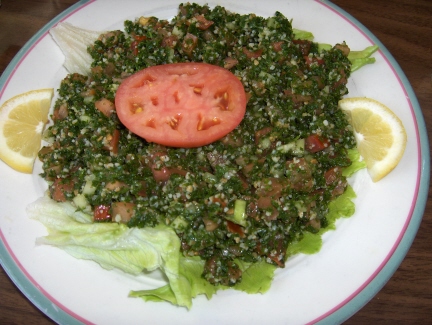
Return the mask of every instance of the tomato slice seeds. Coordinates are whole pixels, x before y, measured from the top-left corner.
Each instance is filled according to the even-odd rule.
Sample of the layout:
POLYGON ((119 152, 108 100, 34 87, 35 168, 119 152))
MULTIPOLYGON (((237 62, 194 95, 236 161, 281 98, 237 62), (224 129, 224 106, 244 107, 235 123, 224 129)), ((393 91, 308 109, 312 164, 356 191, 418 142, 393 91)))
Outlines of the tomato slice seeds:
POLYGON ((242 84, 234 74, 221 67, 204 63, 176 63, 149 67, 142 70, 129 77, 122 82, 117 91, 115 101, 117 114, 122 123, 132 132, 148 141, 171 147, 182 147, 186 148, 203 146, 220 139, 234 129, 243 119, 246 109, 246 95, 242 84))

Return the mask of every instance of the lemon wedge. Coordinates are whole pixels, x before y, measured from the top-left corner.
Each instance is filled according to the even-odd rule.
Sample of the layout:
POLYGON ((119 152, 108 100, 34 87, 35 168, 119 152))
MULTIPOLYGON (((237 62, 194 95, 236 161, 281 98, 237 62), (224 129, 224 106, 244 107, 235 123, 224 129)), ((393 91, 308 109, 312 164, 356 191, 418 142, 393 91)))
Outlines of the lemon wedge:
POLYGON ((370 98, 359 97, 357 98, 347 98, 339 101, 339 106, 347 115, 349 121, 353 128, 356 137, 357 145, 360 154, 366 162, 367 168, 373 182, 379 181, 393 170, 397 165, 401 159, 405 150, 407 139, 406 131, 400 119, 395 115, 393 111, 383 104, 370 98))
POLYGON ((48 120, 48 115, 54 92, 52 88, 31 91, 18 95, 4 102, 0 109, 0 159, 14 169, 21 172, 28 173, 32 173, 34 163, 41 146, 42 133, 48 120))

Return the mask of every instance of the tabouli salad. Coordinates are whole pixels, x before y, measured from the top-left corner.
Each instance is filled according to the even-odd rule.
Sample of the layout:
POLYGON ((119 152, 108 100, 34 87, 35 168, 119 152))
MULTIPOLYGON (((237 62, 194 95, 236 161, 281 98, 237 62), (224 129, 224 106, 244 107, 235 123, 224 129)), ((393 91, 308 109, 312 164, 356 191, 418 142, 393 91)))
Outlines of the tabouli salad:
POLYGON ((346 84, 352 71, 374 60, 369 57, 377 47, 354 53, 344 42, 333 46, 313 43, 312 34, 293 29, 290 20, 278 12, 267 18, 233 13, 220 6, 213 7, 189 4, 180 4, 178 14, 170 21, 148 16, 124 22, 124 30, 104 32, 88 49, 92 62, 88 73, 69 73, 61 83, 52 116, 53 123, 46 131, 47 144, 38 153, 43 165, 42 177, 49 183, 49 193, 29 207, 30 215, 44 223, 50 232, 38 242, 61 247, 76 257, 94 260, 107 269, 116 268, 134 274, 159 268, 167 275, 168 284, 161 288, 131 292, 131 296, 153 301, 165 301, 190 308, 194 297, 204 293, 209 299, 217 290, 231 288, 252 293, 265 292, 270 286, 275 270, 284 267, 287 257, 300 251, 310 253, 319 250, 320 234, 334 228, 335 218, 351 215, 355 209, 351 200, 355 195, 345 178, 364 166, 359 160, 354 135, 345 115, 338 107, 338 102, 348 91, 346 84), (189 83, 187 88, 163 87, 156 82, 173 66, 181 83, 189 83), (187 97, 189 109, 170 116, 165 104, 170 97, 173 102, 187 97), (177 143, 172 134, 194 115, 195 122, 183 130, 194 143, 177 143), (209 102, 220 111, 208 115, 199 108, 209 102), (198 82, 189 80, 205 64, 210 69, 201 75, 198 82), (223 69, 228 74, 214 82, 215 69, 223 69), (216 136, 209 141, 205 130, 216 130, 216 136), (144 98, 153 86, 158 87, 151 97, 144 98), (234 88, 239 80, 243 89, 234 88))

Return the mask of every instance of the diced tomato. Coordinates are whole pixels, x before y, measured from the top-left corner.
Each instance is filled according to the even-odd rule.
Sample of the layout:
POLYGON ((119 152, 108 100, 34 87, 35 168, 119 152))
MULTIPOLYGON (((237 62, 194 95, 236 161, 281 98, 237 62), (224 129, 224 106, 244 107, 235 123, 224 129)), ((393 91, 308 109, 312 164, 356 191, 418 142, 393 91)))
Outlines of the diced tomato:
POLYGON ((340 50, 340 52, 341 50, 344 56, 348 56, 350 52, 350 48, 344 43, 340 44, 336 44, 335 47, 335 48, 340 50))
POLYGON ((105 115, 105 116, 110 117, 110 116, 115 110, 115 108, 114 103, 109 100, 105 98, 104 98, 95 102, 95 108, 105 115))
POLYGON ((64 202, 67 200, 66 195, 66 193, 72 193, 74 188, 74 183, 73 181, 69 179, 67 180, 59 178, 56 178, 50 188, 51 197, 56 201, 60 202, 64 202))
POLYGON ((335 89, 342 85, 346 85, 348 81, 346 75, 345 70, 344 72, 343 68, 340 68, 339 71, 341 78, 332 85, 332 89, 335 89))
POLYGON ((211 232, 218 228, 219 224, 210 218, 208 217, 204 217, 203 220, 203 222, 205 226, 206 231, 211 232))
POLYGON ((231 57, 227 57, 224 61, 224 68, 226 69, 230 69, 236 65, 238 64, 238 60, 231 57))
POLYGON ((144 35, 134 35, 133 37, 136 41, 140 42, 147 39, 148 38, 144 35))
POLYGON ((227 230, 232 233, 238 234, 241 238, 245 237, 245 235, 243 229, 240 225, 234 223, 228 220, 227 221, 227 230))
POLYGON ((324 60, 323 59, 312 56, 313 57, 308 56, 304 56, 304 59, 307 65, 310 66, 314 64, 320 65, 324 64, 324 60))
POLYGON ((347 184, 346 180, 342 179, 342 169, 339 167, 333 167, 326 171, 324 175, 325 181, 326 181, 326 185, 331 185, 335 186, 331 192, 332 197, 336 197, 344 193, 347 184))
POLYGON ((224 68, 204 63, 178 63, 150 67, 140 71, 124 80, 117 90, 115 101, 117 114, 122 123, 132 132, 140 136, 148 141, 172 147, 182 147, 186 148, 202 146, 220 139, 231 131, 240 123, 244 116, 246 108, 246 96, 243 86, 236 76, 224 68))
POLYGON ((158 182, 164 182, 168 181, 171 176, 171 173, 170 173, 168 168, 167 167, 163 167, 158 169, 154 166, 152 166, 152 171, 154 179, 158 182))
POLYGON ((273 129, 272 127, 266 127, 264 128, 259 130, 255 132, 255 144, 259 144, 262 138, 263 138, 274 130, 273 129))
POLYGON ((120 131, 116 129, 115 129, 112 134, 107 136, 104 141, 105 141, 105 145, 104 147, 105 149, 110 151, 114 154, 116 155, 118 153, 118 149, 120 138, 120 131))
POLYGON ((177 43, 178 39, 178 37, 174 35, 170 35, 163 38, 161 45, 163 47, 174 48, 177 43))
POLYGON ((206 30, 207 29, 212 25, 214 24, 214 22, 210 20, 208 20, 202 15, 201 15, 194 16, 198 22, 198 23, 197 27, 202 30, 206 30))
POLYGON ((310 78, 314 80, 315 80, 317 84, 319 90, 323 89, 325 86, 325 84, 322 77, 318 76, 314 76, 312 77, 310 78))
POLYGON ((297 159, 290 160, 286 162, 286 170, 288 181, 289 186, 293 189, 299 191, 305 191, 307 192, 312 190, 314 182, 313 181, 313 166, 311 162, 309 162, 304 158, 295 158, 297 159))
POLYGON ((195 35, 188 33, 187 33, 183 40, 182 45, 182 49, 190 58, 192 55, 192 54, 198 43, 198 37, 195 36, 195 35))
POLYGON ((331 168, 325 172, 324 177, 327 185, 328 185, 332 184, 341 179, 342 174, 342 169, 339 167, 334 167, 332 168, 331 168))
POLYGON ((309 54, 310 50, 310 49, 312 42, 307 40, 299 40, 295 39, 297 40, 293 40, 293 43, 297 45, 298 45, 299 48, 303 56, 307 56, 309 54))
POLYGON ((94 208, 93 216, 94 220, 95 221, 104 221, 111 220, 110 207, 105 205, 100 205, 94 208))
POLYGON ((285 264, 284 263, 284 262, 278 255, 270 254, 267 256, 274 262, 279 266, 277 267, 283 268, 285 264))
POLYGON ((135 40, 135 41, 132 42, 130 46, 131 46, 131 49, 134 56, 137 56, 138 54, 138 47, 139 43, 147 39, 146 36, 142 35, 135 35, 133 36, 135 40))
POLYGON ((52 117, 54 121, 61 120, 65 119, 68 115, 68 108, 66 104, 64 104, 66 103, 62 104, 58 107, 54 109, 53 116, 54 117, 52 117))
MULTIPOLYGON (((294 104, 304 103, 305 102, 309 102, 314 99, 313 98, 313 97, 309 95, 305 95, 293 93, 291 89, 288 89, 283 91, 284 95, 288 97, 292 100, 294 104)), ((297 105, 298 106, 293 106, 296 108, 300 107, 297 105)))
POLYGON ((268 208, 272 206, 272 198, 269 196, 260 196, 257 201, 257 206, 262 209, 268 208))
POLYGON ((139 42, 135 41, 133 41, 130 46, 131 46, 131 49, 134 56, 137 56, 138 54, 138 46, 139 42))
POLYGON ((153 178, 158 182, 164 182, 168 181, 172 174, 177 174, 183 176, 187 175, 187 171, 183 169, 175 167, 171 167, 161 166, 159 162, 159 157, 163 156, 167 154, 164 148, 159 148, 159 150, 154 152, 149 156, 150 160, 148 165, 151 169, 153 174, 153 178))
POLYGON ((347 182, 345 181, 340 181, 331 192, 332 198, 336 197, 344 193, 345 189, 347 185, 347 182))
POLYGON ((246 48, 243 48, 243 53, 249 58, 257 58, 261 56, 263 52, 263 49, 259 49, 254 51, 251 51, 246 48))
POLYGON ((113 182, 109 182, 105 185, 105 189, 110 190, 108 191, 113 191, 117 192, 121 190, 123 188, 127 186, 124 182, 118 181, 111 181, 113 182))
POLYGON ((147 197, 148 195, 148 189, 147 182, 143 181, 140 182, 141 188, 138 193, 139 196, 143 197, 147 197))
POLYGON ((279 41, 272 44, 273 49, 277 52, 280 52, 282 50, 282 46, 284 42, 285 41, 279 41))
POLYGON ((131 219, 135 212, 135 204, 130 202, 116 202, 112 203, 112 216, 113 220, 111 221, 117 221, 122 223, 126 223, 131 219), (119 220, 116 219, 119 217, 119 220))
POLYGON ((227 206, 227 202, 224 200, 218 197, 214 197, 213 200, 214 203, 218 204, 223 208, 225 208, 227 206))
POLYGON ((330 144, 329 140, 323 137, 321 137, 315 134, 312 134, 305 139, 305 149, 310 152, 313 153, 326 149, 330 144))
POLYGON ((187 175, 187 171, 179 168, 174 168, 163 167, 159 169, 156 169, 155 166, 152 166, 152 170, 154 179, 158 182, 164 182, 168 180, 171 176, 171 175, 175 174, 183 176, 187 175))
POLYGON ((273 177, 268 179, 271 181, 271 186, 262 188, 258 188, 255 193, 259 196, 265 197, 266 196, 274 198, 274 197, 278 197, 282 194, 281 193, 286 186, 286 185, 282 179, 273 177))

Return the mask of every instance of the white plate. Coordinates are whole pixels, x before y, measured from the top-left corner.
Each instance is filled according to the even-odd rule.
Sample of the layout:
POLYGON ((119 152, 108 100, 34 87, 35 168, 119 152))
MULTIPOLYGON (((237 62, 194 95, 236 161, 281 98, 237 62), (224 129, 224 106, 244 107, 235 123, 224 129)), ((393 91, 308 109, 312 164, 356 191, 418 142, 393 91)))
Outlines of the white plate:
MULTIPOLYGON (((293 27, 314 32, 315 41, 333 44, 344 41, 355 51, 373 44, 380 45, 380 51, 375 54, 376 63, 353 73, 348 84, 349 96, 367 96, 378 100, 392 108, 402 120, 408 135, 407 149, 400 163, 392 173, 376 184, 372 183, 364 171, 359 172, 351 181, 357 194, 355 216, 337 222, 337 230, 325 233, 322 251, 312 256, 297 255, 288 261, 285 269, 278 270, 271 289, 265 295, 249 295, 231 290, 220 292, 209 301, 203 297, 195 299, 192 310, 175 307, 167 303, 144 302, 140 299, 128 298, 128 292, 161 285, 157 276, 132 277, 116 271, 106 271, 93 262, 77 260, 57 248, 46 246, 35 246, 35 238, 47 233, 41 224, 26 217, 25 206, 42 195, 46 185, 38 175, 41 170, 39 162, 33 175, 26 175, 15 172, 0 162, 1 185, 0 190, 0 261, 5 270, 24 294, 45 313, 58 323, 135 324, 140 323, 163 324, 171 323, 182 324, 243 324, 282 323, 297 324, 321 322, 331 324, 341 322, 356 312, 376 294, 395 271, 405 255, 415 236, 425 207, 429 176, 428 145, 426 131, 420 108, 411 87, 399 66, 380 42, 360 23, 333 4, 323 1, 296 1, 258 0, 239 2, 233 0, 197 1, 211 5, 220 4, 235 12, 244 13, 253 12, 262 16, 273 15, 276 10, 293 19, 293 27)), ((31 39, 13 60, 0 79, 0 104, 9 98, 25 91, 46 87, 57 88, 66 71, 62 66, 64 57, 47 32, 57 21, 67 21, 79 27, 96 30, 122 29, 124 20, 142 15, 170 19, 176 14, 179 1, 110 0, 106 1, 83 1, 73 6, 52 21, 31 39)))

